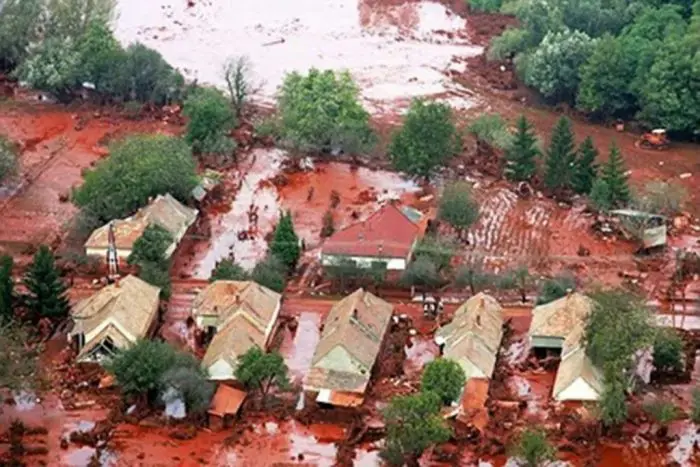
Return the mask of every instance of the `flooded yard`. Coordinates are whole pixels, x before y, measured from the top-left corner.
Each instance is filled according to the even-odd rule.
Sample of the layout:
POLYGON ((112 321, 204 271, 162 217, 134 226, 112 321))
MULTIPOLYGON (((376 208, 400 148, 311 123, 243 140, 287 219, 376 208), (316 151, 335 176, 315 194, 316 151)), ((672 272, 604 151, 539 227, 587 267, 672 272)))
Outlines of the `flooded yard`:
POLYGON ((287 328, 283 329, 284 336, 280 348, 280 352, 284 358, 289 369, 290 379, 300 382, 311 366, 313 356, 320 337, 320 331, 321 317, 319 313, 311 312, 302 312, 298 318, 296 330, 293 332, 287 328))

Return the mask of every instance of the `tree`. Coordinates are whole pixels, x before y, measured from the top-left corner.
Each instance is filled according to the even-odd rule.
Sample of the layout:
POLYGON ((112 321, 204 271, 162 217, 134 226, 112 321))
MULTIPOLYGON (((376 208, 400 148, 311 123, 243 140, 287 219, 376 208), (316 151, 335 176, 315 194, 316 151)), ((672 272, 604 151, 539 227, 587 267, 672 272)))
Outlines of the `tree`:
POLYGON ((63 318, 69 315, 70 308, 69 302, 66 294, 67 288, 61 279, 58 269, 56 268, 53 254, 46 245, 42 245, 35 254, 24 278, 24 285, 28 288, 27 303, 28 307, 35 317, 42 318, 63 318))
POLYGON ((263 406, 269 391, 273 386, 284 389, 289 385, 287 374, 288 370, 283 358, 276 352, 271 352, 267 353, 263 351, 257 346, 253 346, 243 355, 239 358, 235 373, 236 380, 240 382, 250 389, 254 389, 259 391, 262 398, 263 406))
POLYGON ((547 152, 545 175, 544 182, 548 189, 555 190, 564 190, 571 187, 574 169, 575 157, 574 137, 571 127, 571 121, 565 117, 561 117, 558 121, 553 130, 551 140, 547 152))
POLYGON ((224 79, 226 83, 231 103, 237 117, 241 116, 244 107, 253 91, 251 81, 250 83, 251 67, 250 60, 246 57, 241 57, 230 58, 225 63, 223 69, 224 79))
MULTIPOLYGON (((12 391, 32 389, 38 381, 38 360, 42 350, 41 346, 31 342, 30 337, 26 329, 13 322, 2 322, 0 326, 0 387, 12 391)), ((0 401, 2 401, 2 395, 0 395, 0 401)))
POLYGON ((278 106, 280 114, 280 137, 294 148, 301 151, 322 151, 326 152, 338 150, 348 153, 360 152, 370 148, 374 143, 374 136, 369 126, 369 114, 362 106, 359 100, 359 89, 347 72, 337 74, 331 70, 320 71, 312 68, 306 76, 295 72, 286 75, 278 100, 278 106))
POLYGON ((389 155, 394 166, 398 170, 416 176, 429 177, 435 169, 446 162, 460 150, 461 143, 457 130, 452 120, 452 113, 450 107, 445 104, 434 102, 429 103, 422 100, 416 99, 412 103, 401 127, 393 136, 389 149, 389 155))
POLYGON ((442 271, 450 267, 451 260, 457 250, 457 245, 449 238, 432 234, 428 234, 421 238, 414 250, 414 254, 416 258, 423 257, 429 258, 436 268, 438 272, 442 271))
POLYGON ((225 280, 244 281, 248 279, 248 273, 238 264, 232 259, 225 258, 217 262, 209 280, 211 282, 219 280, 225 280))
POLYGON ((270 253, 281 261, 286 268, 288 273, 294 270, 301 254, 301 248, 299 239, 294 229, 291 213, 289 210, 286 214, 282 213, 279 221, 274 232, 273 238, 270 244, 270 253))
POLYGON ((481 289, 495 282, 494 276, 484 271, 481 264, 475 264, 473 265, 467 265, 460 267, 456 274, 455 283, 458 287, 464 287, 468 286, 472 295, 474 295, 481 289))
POLYGON ((560 101, 573 102, 579 85, 579 67, 587 61, 596 42, 586 34, 577 30, 571 31, 566 29, 560 32, 548 32, 540 44, 529 59, 524 74, 525 83, 535 88, 545 97, 553 101, 560 101))
POLYGON ((73 200, 78 206, 91 212, 104 222, 123 217, 132 213, 147 203, 149 198, 162 194, 169 193, 180 201, 188 200, 196 183, 195 164, 188 146, 182 139, 161 135, 138 135, 128 137, 110 145, 110 157, 99 163, 95 169, 86 173, 84 184, 73 192, 73 200))
POLYGON ((46 13, 44 26, 45 30, 45 37, 54 38, 71 38, 78 39, 84 36, 91 25, 97 22, 107 25, 112 20, 115 8, 115 0, 46 0, 46 13))
POLYGON ((286 283, 285 265, 280 260, 273 256, 268 255, 264 260, 256 264, 252 272, 251 277, 253 281, 274 291, 279 293, 283 293, 286 283))
POLYGON ((556 452, 552 445, 548 442, 546 434, 544 430, 537 428, 527 428, 520 435, 517 443, 512 449, 513 455, 523 461, 525 466, 530 467, 537 467, 545 465, 550 461, 554 460, 556 452))
POLYGON ((545 304, 566 296, 569 290, 574 290, 576 285, 573 277, 569 275, 561 275, 547 280, 542 285, 537 300, 536 304, 539 305, 545 304))
POLYGON ((571 184, 576 193, 586 195, 591 192, 593 184, 596 179, 598 168, 596 162, 598 152, 594 145, 590 136, 587 136, 579 147, 576 156, 571 184))
POLYGON ((124 100, 130 100, 157 105, 164 105, 173 100, 179 99, 182 95, 185 83, 182 75, 171 67, 158 52, 139 43, 135 43, 126 48, 126 58, 121 71, 126 80, 127 86, 122 93, 124 100))
POLYGON ((63 102, 69 101, 80 84, 79 80, 81 56, 75 39, 68 37, 64 38, 50 37, 33 47, 28 57, 16 70, 16 74, 20 80, 26 82, 33 88, 50 93, 63 102))
POLYGON ((236 126, 236 119, 229 103, 221 91, 214 88, 199 88, 189 94, 183 105, 183 112, 189 119, 185 136, 185 140, 191 145, 195 151, 202 152, 206 149, 211 149, 213 143, 227 137, 227 133, 236 126))
POLYGON ((151 224, 146 227, 143 233, 134 243, 132 251, 127 260, 129 264, 138 264, 147 263, 162 264, 166 260, 165 255, 168 248, 172 245, 174 240, 170 232, 158 224, 151 224))
POLYGON ((119 43, 106 23, 99 21, 93 21, 89 25, 85 34, 76 45, 80 58, 78 77, 79 83, 93 83, 95 91, 105 96, 114 97, 121 97, 126 87, 122 70, 126 60, 126 53, 119 43))
POLYGON ((322 221, 322 226, 320 234, 321 237, 324 238, 330 237, 335 231, 334 220, 332 211, 329 208, 324 214, 322 221))
POLYGON ((601 178, 596 178, 593 182, 589 197, 590 199, 590 204, 593 209, 600 212, 606 212, 613 208, 611 191, 606 181, 601 178))
POLYGON ((617 146, 613 143, 610 150, 609 158, 603 166, 601 172, 601 178, 607 185, 610 192, 610 203, 612 207, 623 206, 630 201, 630 192, 628 184, 628 178, 623 159, 617 146))
POLYGON ((167 391, 167 388, 172 388, 175 395, 182 398, 187 412, 193 414, 204 414, 209 407, 214 391, 215 386, 212 382, 208 381, 205 371, 200 367, 186 365, 188 366, 174 366, 167 370, 163 375, 159 385, 167 391))
POLYGON ((459 364, 453 360, 444 358, 439 358, 432 361, 425 366, 421 382, 421 392, 433 392, 439 396, 443 404, 449 404, 457 401, 464 387, 466 380, 465 372, 459 364))
POLYGON ((605 36, 597 42, 591 55, 585 63, 580 68, 581 81, 577 99, 578 107, 588 112, 593 112, 604 118, 614 116, 625 117, 636 109, 636 97, 632 89, 632 78, 636 75, 637 57, 631 53, 623 38, 618 38, 611 36, 605 36))
POLYGON ((599 416, 604 425, 608 427, 618 425, 622 423, 627 419, 628 413, 626 401, 625 388, 624 383, 619 376, 606 375, 604 379, 603 390, 599 402, 599 416))
POLYGON ((9 177, 15 175, 17 172, 17 152, 15 146, 7 139, 0 134, 0 182, 4 181, 9 177))
POLYGON ((160 288, 160 297, 163 299, 169 299, 171 292, 171 282, 169 272, 169 264, 166 262, 155 263, 153 262, 143 261, 139 263, 139 277, 146 282, 156 287, 160 288))
POLYGON ((683 342, 680 336, 672 329, 665 329, 658 331, 654 342, 653 361, 654 366, 657 370, 669 372, 678 372, 683 370, 683 342))
POLYGON ((370 268, 365 267, 358 265, 355 261, 343 258, 329 265, 325 266, 326 273, 331 280, 338 282, 341 290, 346 290, 351 287, 362 286, 369 284, 377 285, 384 281, 386 274, 386 262, 373 262, 370 268))
POLYGON ((493 38, 490 43, 487 53, 488 60, 496 60, 500 61, 512 58, 515 54, 523 52, 528 46, 529 37, 529 33, 526 29, 518 28, 508 27, 500 35, 493 38))
POLYGON ((419 256, 414 261, 410 262, 402 274, 401 281, 404 285, 421 287, 430 289, 437 286, 444 281, 438 271, 437 267, 433 261, 427 256, 419 256))
POLYGON ((191 354, 177 351, 174 347, 164 341, 150 340, 141 340, 132 346, 116 354, 111 360, 106 363, 106 368, 114 377, 124 395, 134 397, 144 397, 151 402, 155 401, 157 397, 166 387, 163 383, 168 381, 165 377, 169 371, 178 368, 186 368, 200 371, 199 361, 191 354))
POLYGON ((501 7, 502 0, 467 0, 466 2, 469 6, 470 10, 473 10, 479 12, 494 13, 498 13, 501 7))
POLYGON ((451 431, 439 413, 441 402, 439 396, 431 392, 423 392, 413 395, 394 397, 383 414, 387 429, 386 445, 382 455, 389 463, 396 465, 403 465, 407 458, 415 460, 427 448, 431 445, 447 441, 450 437, 451 431))
POLYGON ((23 61, 28 53, 29 45, 37 40, 39 29, 38 27, 42 19, 42 11, 45 0, 5 0, 0 8, 0 71, 11 71, 23 61))
POLYGON ((483 114, 475 119, 469 126, 469 132, 477 138, 477 144, 488 144, 489 146, 503 150, 507 150, 511 145, 513 141, 513 137, 508 130, 507 123, 500 114, 483 114))
POLYGON ((446 222, 452 226, 458 233, 458 238, 462 238, 465 230, 469 227, 477 220, 479 213, 479 207, 476 201, 473 199, 471 186, 466 182, 455 182, 446 186, 441 197, 439 202, 437 215, 438 219, 446 222))
POLYGON ((531 286, 534 281, 533 277, 526 266, 519 266, 503 275, 498 282, 499 288, 507 290, 510 289, 516 289, 520 294, 522 303, 527 302, 527 291, 531 286))
POLYGON ((533 127, 522 114, 517 121, 517 130, 516 135, 512 138, 512 142, 505 151, 506 165, 505 173, 510 180, 517 181, 528 181, 536 174, 536 159, 540 152, 537 146, 537 139, 533 127))
POLYGON ((8 255, 2 255, 0 258, 0 326, 13 320, 14 316, 14 300, 15 296, 14 287, 14 281, 12 276, 13 266, 13 258, 8 255))

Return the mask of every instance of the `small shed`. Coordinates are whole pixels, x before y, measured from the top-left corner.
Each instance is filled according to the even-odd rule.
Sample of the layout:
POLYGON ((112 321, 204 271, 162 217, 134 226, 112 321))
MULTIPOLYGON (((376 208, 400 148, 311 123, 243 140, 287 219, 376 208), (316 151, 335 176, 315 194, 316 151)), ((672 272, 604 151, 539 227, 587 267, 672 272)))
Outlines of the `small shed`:
POLYGON ((208 419, 209 427, 215 431, 219 431, 232 425, 246 397, 245 392, 224 384, 220 384, 212 400, 208 414, 208 419))

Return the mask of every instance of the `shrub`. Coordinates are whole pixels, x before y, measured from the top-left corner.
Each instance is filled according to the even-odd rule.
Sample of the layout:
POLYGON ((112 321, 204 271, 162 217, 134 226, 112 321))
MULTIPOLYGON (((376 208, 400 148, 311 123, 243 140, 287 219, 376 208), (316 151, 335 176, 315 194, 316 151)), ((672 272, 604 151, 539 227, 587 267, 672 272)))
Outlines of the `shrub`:
POLYGON ((185 139, 196 151, 205 152, 204 149, 214 152, 223 149, 217 142, 229 132, 236 124, 235 117, 231 109, 229 102, 219 90, 212 88, 198 88, 188 96, 183 105, 183 114, 189 118, 185 139))
POLYGON ((655 368, 662 371, 671 371, 673 372, 682 371, 683 367, 683 342, 680 336, 672 329, 662 329, 657 332, 654 344, 653 359, 653 363, 655 368))
POLYGON ((0 183, 17 173, 17 152, 15 146, 6 138, 0 135, 0 183))
POLYGON ((532 428, 527 428, 520 436, 517 443, 512 449, 513 455, 524 461, 525 465, 529 467, 538 467, 555 458, 555 450, 552 445, 548 442, 546 434, 542 429, 532 428))
POLYGON ((695 387, 697 388, 693 388, 692 393, 691 418, 694 423, 700 423, 700 388, 695 387))
POLYGON ((248 273, 239 265, 232 260, 227 258, 217 262, 209 280, 211 282, 219 280, 230 280, 243 281, 248 279, 248 273))
POLYGON ((464 0, 470 8, 472 10, 480 12, 495 13, 499 11, 501 6, 501 0, 464 0))
POLYGON ((160 264, 164 262, 167 249, 172 245, 174 239, 170 233, 164 228, 157 224, 150 224, 144 231, 142 235, 135 241, 131 253, 128 258, 128 264, 134 264, 149 263, 160 264))
POLYGON ((451 225, 457 232, 460 239, 462 238, 465 230, 469 227, 477 220, 479 213, 479 207, 477 203, 473 198, 471 186, 468 182, 455 182, 446 186, 438 204, 438 209, 437 218, 451 225))
POLYGON ((657 422, 661 425, 666 425, 677 418, 679 414, 678 409, 673 403, 666 401, 662 401, 654 401, 644 405, 645 412, 657 422))
POLYGON ((283 293, 286 283, 285 265, 280 260, 273 256, 268 256, 267 258, 257 264, 254 268, 251 275, 251 279, 257 283, 279 293, 283 293))
POLYGON ((424 369, 421 382, 421 391, 425 392, 428 391, 433 392, 439 396, 443 404, 449 404, 457 401, 464 387, 466 381, 466 377, 464 371, 460 365, 453 360, 443 358, 439 358, 427 364, 424 369))
POLYGON ((569 275, 562 275, 546 280, 541 286, 539 295, 537 299, 537 305, 540 305, 548 303, 565 296, 568 290, 574 290, 576 286, 574 278, 569 275))
POLYGON ((500 114, 484 114, 475 119, 469 126, 469 130, 478 140, 498 149, 505 150, 510 147, 513 141, 513 137, 508 130, 507 123, 500 114))

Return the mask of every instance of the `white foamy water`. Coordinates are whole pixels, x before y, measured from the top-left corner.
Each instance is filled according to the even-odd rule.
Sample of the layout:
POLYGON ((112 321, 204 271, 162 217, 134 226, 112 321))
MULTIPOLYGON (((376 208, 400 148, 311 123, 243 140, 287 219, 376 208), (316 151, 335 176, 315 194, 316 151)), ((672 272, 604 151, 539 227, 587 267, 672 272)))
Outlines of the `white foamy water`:
POLYGON ((450 102, 461 108, 473 106, 473 98, 459 93, 459 89, 444 75, 453 56, 465 57, 481 54, 482 47, 472 45, 452 34, 465 28, 465 20, 450 13, 441 3, 415 2, 394 6, 376 6, 372 0, 299 0, 295 2, 280 0, 196 0, 193 8, 187 8, 185 0, 118 0, 118 18, 115 25, 116 35, 124 43, 139 41, 159 51, 172 64, 180 69, 190 78, 223 87, 221 68, 230 56, 247 56, 252 64, 254 80, 260 87, 258 97, 266 101, 271 100, 286 73, 293 71, 305 72, 312 67, 323 69, 348 69, 360 86, 370 111, 378 111, 399 98, 404 106, 408 98, 450 92, 450 102))

